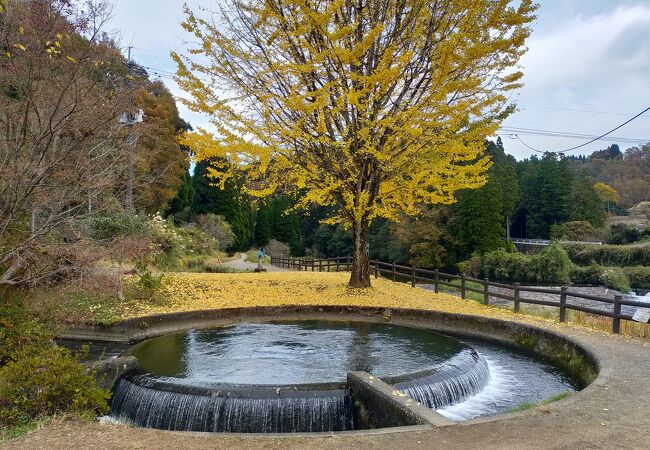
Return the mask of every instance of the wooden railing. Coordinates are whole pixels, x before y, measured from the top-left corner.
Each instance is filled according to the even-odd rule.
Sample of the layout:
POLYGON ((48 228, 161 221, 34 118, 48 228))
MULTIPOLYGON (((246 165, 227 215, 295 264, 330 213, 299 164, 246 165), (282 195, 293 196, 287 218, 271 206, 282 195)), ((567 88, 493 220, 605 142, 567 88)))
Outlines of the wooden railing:
MULTIPOLYGON (((622 306, 649 308, 649 304, 623 298, 620 294, 611 298, 595 296, 570 291, 568 287, 552 288, 524 286, 517 283, 507 284, 469 277, 464 275, 450 274, 434 270, 402 265, 374 260, 370 260, 370 268, 375 277, 384 276, 394 281, 409 282, 414 287, 418 284, 433 285, 434 292, 438 293, 441 287, 446 288, 457 289, 464 300, 470 293, 477 294, 485 305, 490 304, 490 297, 512 302, 514 311, 518 313, 523 303, 558 308, 560 322, 566 322, 568 310, 579 311, 612 319, 612 333, 620 333, 621 320, 632 320, 632 314, 623 314, 622 306), (540 293, 558 297, 556 301, 526 298, 525 293, 540 293), (571 299, 581 299, 605 305, 605 310, 574 303, 571 299)), ((316 259, 271 257, 271 264, 280 267, 299 271, 326 272, 350 271, 352 263, 352 256, 316 259)))

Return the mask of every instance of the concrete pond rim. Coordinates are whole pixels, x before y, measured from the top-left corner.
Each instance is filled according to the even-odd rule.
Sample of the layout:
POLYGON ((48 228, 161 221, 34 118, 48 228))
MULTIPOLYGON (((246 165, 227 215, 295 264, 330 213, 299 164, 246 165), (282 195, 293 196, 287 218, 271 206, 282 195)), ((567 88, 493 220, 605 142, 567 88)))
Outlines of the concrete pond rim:
MULTIPOLYGON (((70 328, 59 337, 69 339, 83 339, 95 342, 118 342, 136 345, 148 339, 195 329, 208 329, 240 323, 289 322, 307 320, 349 321, 383 323, 432 331, 461 339, 472 339, 494 343, 541 359, 563 370, 579 383, 580 389, 566 398, 553 403, 555 408, 579 402, 611 376, 613 369, 606 364, 606 355, 601 354, 597 348, 589 348, 576 338, 556 329, 549 329, 523 322, 428 310, 368 307, 287 305, 279 307, 248 307, 161 314, 128 319, 111 326, 81 325, 70 328)), ((240 435, 261 438, 277 436, 299 437, 354 433, 383 433, 421 430, 441 425, 424 424, 349 431, 298 433, 245 433, 240 435)), ((491 416, 455 422, 452 426, 460 426, 505 420, 519 416, 533 414, 533 409, 515 412, 507 412, 491 416)), ((318 383, 311 386, 286 386, 287 390, 305 388, 332 388, 342 383, 318 383)), ((113 371, 112 386, 125 372, 113 371)), ((181 433, 214 434, 207 432, 185 431, 181 433)), ((128 358, 132 351, 132 347, 121 355, 128 358)), ((397 381, 387 377, 384 381, 391 384, 397 381)), ((247 385, 240 388, 247 389, 255 386, 247 385)), ((241 433, 226 433, 233 436, 241 433)))

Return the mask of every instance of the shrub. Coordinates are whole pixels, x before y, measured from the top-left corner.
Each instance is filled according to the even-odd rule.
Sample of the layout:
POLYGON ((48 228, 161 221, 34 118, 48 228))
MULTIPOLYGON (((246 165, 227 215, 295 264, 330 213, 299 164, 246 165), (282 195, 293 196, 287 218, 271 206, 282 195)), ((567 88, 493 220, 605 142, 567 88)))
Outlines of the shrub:
POLYGON ((650 266, 634 266, 622 268, 628 278, 631 286, 633 288, 650 289, 650 266))
POLYGON ((577 244, 563 244, 564 249, 566 250, 570 258, 574 263, 582 266, 594 263, 605 266, 634 266, 638 265, 645 266, 650 266, 650 245, 621 246, 611 245, 577 244))
POLYGON ((291 252, 290 247, 286 244, 282 242, 278 241, 274 239, 272 239, 265 248, 266 254, 272 257, 287 258, 291 256, 291 252))
POLYGON ((172 221, 163 219, 158 213, 149 222, 149 228, 153 242, 157 249, 157 252, 153 261, 158 267, 169 270, 182 268, 184 264, 184 258, 188 256, 201 255, 206 256, 214 254, 219 249, 219 243, 210 235, 198 228, 194 227, 175 227, 172 221))
POLYGON ((211 235, 195 227, 181 227, 176 229, 176 231, 181 240, 183 253, 193 255, 211 255, 215 253, 219 250, 220 243, 211 235))
POLYGON ((230 225, 223 216, 212 214, 203 214, 197 216, 196 219, 198 226, 201 230, 213 237, 218 243, 220 249, 224 250, 232 247, 236 241, 236 236, 230 225))
POLYGON ((606 286, 617 290, 625 293, 630 291, 630 283, 626 275, 622 269, 618 267, 605 267, 602 273, 600 278, 602 283, 606 286))
POLYGON ((147 223, 140 217, 133 214, 119 213, 91 217, 87 222, 88 233, 95 239, 113 239, 119 237, 143 234, 147 229, 147 223))
POLYGON ((577 284, 590 284, 597 285, 601 284, 601 276, 603 271, 603 267, 596 264, 591 264, 588 266, 579 266, 573 265, 571 272, 571 279, 572 283, 577 284))
POLYGON ((642 237, 642 233, 635 224, 617 223, 611 225, 608 231, 607 242, 610 244, 614 244, 619 245, 632 243, 637 241, 642 237))
POLYGON ((593 239, 596 237, 597 233, 595 229, 589 221, 572 221, 561 224, 551 225, 551 238, 557 240, 584 241, 593 239))
POLYGON ((61 412, 69 412, 78 414, 95 413, 105 413, 108 409, 107 401, 111 394, 97 386, 94 374, 89 372, 78 360, 84 354, 75 354, 64 348, 55 346, 52 340, 53 334, 50 329, 32 317, 17 303, 0 306, 0 426, 19 426, 43 416, 61 412))
POLYGON ((0 306, 0 367, 10 362, 15 361, 19 352, 25 348, 36 348, 49 344, 54 336, 52 331, 41 323, 36 319, 28 316, 24 309, 17 303, 11 301, 11 303, 0 306))
POLYGON ((529 282, 558 283, 566 283, 570 281, 571 262, 566 252, 562 247, 554 243, 536 255, 527 255, 519 253, 509 253, 502 249, 485 254, 479 262, 476 257, 458 265, 460 270, 474 277, 484 276, 495 280, 529 282))
POLYGON ((483 271, 482 257, 478 255, 474 255, 468 260, 458 263, 457 266, 459 273, 475 278, 479 278, 482 277, 483 271))
POLYGON ((536 277, 540 282, 559 283, 566 283, 570 282, 570 277, 571 261, 566 251, 558 243, 553 243, 545 249, 538 255, 533 255, 532 258, 537 271, 536 277))
POLYGON ((107 412, 110 393, 98 387, 94 375, 88 372, 86 367, 79 363, 74 354, 65 348, 49 345, 35 349, 29 346, 16 355, 15 360, 0 368, 0 424, 7 426, 23 425, 42 416, 63 412, 82 414, 103 414, 107 412))
POLYGON ((162 285, 162 281, 164 274, 154 274, 145 263, 138 259, 135 263, 135 267, 138 276, 137 285, 140 291, 141 296, 152 298, 160 289, 162 285))

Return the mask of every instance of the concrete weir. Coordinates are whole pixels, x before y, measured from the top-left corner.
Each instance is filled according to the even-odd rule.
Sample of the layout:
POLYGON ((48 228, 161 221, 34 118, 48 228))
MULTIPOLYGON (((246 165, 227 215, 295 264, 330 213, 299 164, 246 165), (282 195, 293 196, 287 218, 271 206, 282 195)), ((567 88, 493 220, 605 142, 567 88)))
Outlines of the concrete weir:
MULTIPOLYGON (((391 324, 434 331, 451 336, 491 341, 535 355, 564 370, 579 382, 581 389, 597 379, 600 368, 598 358, 590 351, 573 339, 557 332, 521 323, 474 316, 410 309, 393 309, 389 311, 382 308, 285 306, 273 307, 239 308, 158 315, 124 321, 112 327, 78 326, 67 330, 63 337, 85 339, 94 341, 129 342, 135 344, 146 339, 192 329, 205 329, 245 322, 275 322, 308 320, 361 321, 391 324)), ((421 394, 416 400, 406 393, 417 394, 407 382, 411 379, 380 379, 364 372, 349 372, 347 378, 346 392, 352 399, 354 427, 341 429, 368 430, 381 428, 387 430, 440 427, 446 427, 456 423, 430 409, 437 406, 434 401, 427 403, 421 394)), ((117 365, 108 365, 113 380, 138 368, 128 350, 122 356, 130 359, 120 361, 117 365)), ((214 426, 214 431, 254 431, 214 426)), ((206 395, 199 392, 178 391, 183 395, 206 395)), ((175 430, 203 430, 192 426, 182 427, 175 430)), ((482 362, 477 359, 475 371, 482 370, 482 362)), ((279 428, 275 431, 286 432, 286 428, 279 428)), ((432 384, 438 381, 434 378, 429 379, 432 384)), ((133 410, 142 411, 136 404, 133 410)), ((207 404, 209 400, 200 400, 207 404)), ((152 403, 145 399, 146 404, 152 403)))
POLYGON ((355 412, 355 429, 368 429, 417 425, 443 426, 452 425, 454 422, 429 408, 425 407, 401 391, 366 372, 348 372, 347 381, 354 402, 355 412))

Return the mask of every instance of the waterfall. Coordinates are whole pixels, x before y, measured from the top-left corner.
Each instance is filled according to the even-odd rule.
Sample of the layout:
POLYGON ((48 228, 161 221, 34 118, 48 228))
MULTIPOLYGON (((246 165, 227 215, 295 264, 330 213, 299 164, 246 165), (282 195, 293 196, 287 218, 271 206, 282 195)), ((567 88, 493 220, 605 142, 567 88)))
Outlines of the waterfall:
POLYGON ((115 390, 111 406, 111 416, 120 420, 130 421, 137 426, 169 430, 255 433, 340 431, 353 429, 353 415, 351 398, 347 390, 316 391, 292 391, 288 396, 282 396, 274 391, 257 392, 257 398, 241 395, 232 395, 232 391, 224 394, 215 391, 211 395, 201 394, 191 389, 181 392, 159 389, 142 377, 133 377, 120 380, 115 390))
POLYGON ((407 381, 394 383, 394 387, 401 390, 419 402, 433 409, 437 409, 457 403, 481 391, 490 380, 490 374, 487 361, 472 349, 465 349, 437 368, 430 374, 407 381))

